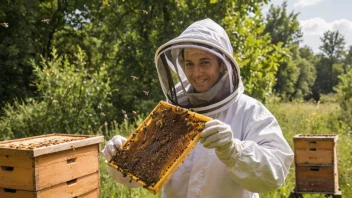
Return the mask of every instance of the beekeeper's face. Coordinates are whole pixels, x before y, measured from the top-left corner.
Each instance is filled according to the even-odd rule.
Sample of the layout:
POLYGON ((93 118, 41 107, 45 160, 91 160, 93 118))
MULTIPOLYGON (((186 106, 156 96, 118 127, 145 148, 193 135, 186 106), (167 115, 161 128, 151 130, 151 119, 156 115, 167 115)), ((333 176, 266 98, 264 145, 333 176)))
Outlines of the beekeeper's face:
POLYGON ((221 73, 224 69, 224 65, 220 64, 219 58, 215 55, 209 52, 200 49, 194 48, 185 48, 184 51, 185 69, 185 73, 187 78, 192 85, 196 90, 198 92, 204 92, 210 89, 217 81, 221 73))

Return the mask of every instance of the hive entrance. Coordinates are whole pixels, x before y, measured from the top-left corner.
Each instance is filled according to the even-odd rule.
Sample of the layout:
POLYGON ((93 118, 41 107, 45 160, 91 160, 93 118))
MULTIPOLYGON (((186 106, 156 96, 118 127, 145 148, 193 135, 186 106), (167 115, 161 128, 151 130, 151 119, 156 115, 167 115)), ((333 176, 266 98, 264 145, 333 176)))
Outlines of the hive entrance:
POLYGON ((140 125, 123 146, 123 149, 119 151, 111 160, 111 164, 115 165, 118 170, 122 172, 124 176, 129 175, 133 179, 144 185, 148 189, 153 191, 154 193, 159 190, 170 175, 182 162, 189 153, 199 139, 199 132, 203 130, 205 122, 211 119, 183 108, 175 107, 161 101, 144 122, 140 125))

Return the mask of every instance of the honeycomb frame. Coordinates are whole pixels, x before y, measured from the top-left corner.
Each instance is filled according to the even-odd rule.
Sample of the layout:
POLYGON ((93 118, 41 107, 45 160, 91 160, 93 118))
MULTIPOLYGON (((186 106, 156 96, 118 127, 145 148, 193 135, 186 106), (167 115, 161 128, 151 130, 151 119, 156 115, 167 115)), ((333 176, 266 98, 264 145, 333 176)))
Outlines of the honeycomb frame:
POLYGON ((108 165, 116 169, 126 176, 137 182, 150 191, 155 194, 160 191, 163 186, 194 148, 200 138, 200 133, 203 129, 206 122, 212 119, 187 109, 172 105, 161 100, 159 103, 147 117, 129 137, 126 142, 122 145, 122 149, 108 162, 108 165), (150 173, 150 170, 144 170, 153 167, 160 165, 159 170, 153 170, 159 174, 153 178, 154 174, 150 173), (149 149, 153 149, 154 155, 150 153, 149 158, 142 154, 149 149), (130 167, 126 168, 129 164, 135 168, 130 167), (176 154, 170 152, 175 150, 176 154), (144 133, 143 140, 141 138, 144 133), (144 176, 141 172, 145 172, 144 176), (168 131, 170 128, 173 130, 168 131), (141 147, 143 149, 137 149, 141 147), (158 151, 158 146, 160 147, 158 151))

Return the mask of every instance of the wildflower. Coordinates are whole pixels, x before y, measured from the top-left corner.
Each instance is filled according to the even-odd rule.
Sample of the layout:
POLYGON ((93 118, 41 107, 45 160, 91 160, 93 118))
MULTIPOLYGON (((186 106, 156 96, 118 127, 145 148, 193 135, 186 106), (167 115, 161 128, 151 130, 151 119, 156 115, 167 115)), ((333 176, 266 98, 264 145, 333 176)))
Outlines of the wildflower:
POLYGON ((136 111, 132 111, 132 112, 135 116, 137 113, 136 111))
POLYGON ((147 91, 143 90, 143 91, 145 95, 149 95, 149 91, 147 91))
POLYGON ((308 123, 311 123, 311 120, 310 119, 306 119, 307 124, 308 123))
POLYGON ((121 110, 123 114, 126 114, 126 111, 125 110, 121 110))
POLYGON ((100 115, 104 117, 105 116, 104 112, 101 112, 100 115))

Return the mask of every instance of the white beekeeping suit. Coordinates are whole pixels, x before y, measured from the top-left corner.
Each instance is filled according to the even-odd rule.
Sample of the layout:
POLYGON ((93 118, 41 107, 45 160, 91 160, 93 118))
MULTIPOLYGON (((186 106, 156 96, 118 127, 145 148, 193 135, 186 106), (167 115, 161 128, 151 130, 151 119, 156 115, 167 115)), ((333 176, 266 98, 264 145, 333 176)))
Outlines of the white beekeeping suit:
MULTIPOLYGON (((206 148, 205 143, 201 141, 173 174, 162 190, 162 197, 167 198, 226 198, 230 197, 239 198, 259 197, 258 193, 272 190, 282 185, 289 171, 293 158, 293 152, 284 138, 281 130, 275 118, 262 103, 244 94, 244 90, 240 75, 240 69, 232 56, 233 52, 229 39, 223 28, 210 19, 205 19, 192 24, 178 37, 161 46, 156 52, 155 60, 162 89, 169 103, 183 107, 190 108, 194 111, 213 118, 219 126, 217 129, 223 129, 231 134, 230 140, 231 144, 230 149, 220 150, 206 148), (185 76, 184 68, 183 52, 185 48, 196 48, 210 52, 218 57, 226 68, 221 74, 217 82, 207 91, 198 94, 185 76)), ((125 140, 115 136, 107 145, 103 151, 105 158, 108 160, 115 147, 120 147, 125 140)), ((140 186, 134 182, 130 183, 128 178, 123 178, 122 174, 108 166, 109 174, 119 182, 131 187, 140 186)))
POLYGON ((276 120, 262 103, 242 93, 244 89, 240 77, 240 69, 232 56, 233 52, 229 38, 223 28, 210 19, 205 19, 194 23, 190 26, 178 37, 161 46, 156 52, 155 61, 157 66, 159 78, 164 93, 170 103, 185 107, 189 107, 199 113, 221 121, 231 126, 236 149, 236 153, 229 159, 221 161, 213 149, 204 148, 200 142, 163 188, 162 197, 168 198, 185 197, 194 198, 199 197, 203 198, 252 197, 259 197, 257 193, 273 190, 284 183, 293 159, 293 152, 284 138, 281 130, 276 120), (226 66, 226 70, 216 84, 206 92, 196 93, 185 76, 184 71, 182 52, 183 48, 197 48, 208 51, 219 57, 226 66))

